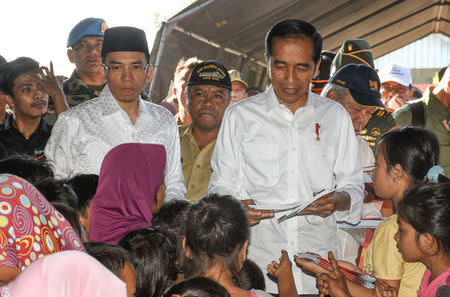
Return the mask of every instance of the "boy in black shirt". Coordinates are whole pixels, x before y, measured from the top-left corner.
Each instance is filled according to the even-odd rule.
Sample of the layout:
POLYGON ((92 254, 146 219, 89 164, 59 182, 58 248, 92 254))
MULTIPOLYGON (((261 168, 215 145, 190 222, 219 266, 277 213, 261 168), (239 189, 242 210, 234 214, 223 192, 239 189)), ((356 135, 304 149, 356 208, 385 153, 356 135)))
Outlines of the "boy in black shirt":
POLYGON ((49 95, 53 98, 55 105, 56 113, 59 114, 68 109, 67 103, 62 89, 54 75, 52 63, 50 65, 50 70, 46 67, 39 67, 39 63, 30 58, 25 57, 21 57, 8 63, 2 67, 2 77, 0 83, 0 89, 7 95, 8 99, 14 105, 14 116, 9 116, 6 120, 4 124, 0 126, 0 142, 6 149, 9 155, 17 153, 25 154, 33 156, 38 159, 45 158, 44 149, 51 132, 51 128, 42 117, 47 111, 49 95))

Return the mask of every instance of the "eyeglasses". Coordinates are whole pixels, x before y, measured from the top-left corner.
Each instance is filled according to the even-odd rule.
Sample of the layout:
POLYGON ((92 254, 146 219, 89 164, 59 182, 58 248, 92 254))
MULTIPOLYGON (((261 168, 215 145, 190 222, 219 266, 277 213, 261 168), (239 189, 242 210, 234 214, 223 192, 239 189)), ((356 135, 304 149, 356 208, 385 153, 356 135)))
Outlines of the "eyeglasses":
POLYGON ((398 93, 404 93, 408 91, 409 89, 409 87, 406 87, 402 85, 393 85, 395 86, 388 84, 383 84, 382 82, 381 87, 384 91, 398 93))
POLYGON ((133 74, 142 74, 148 69, 149 65, 149 64, 144 65, 142 64, 133 64, 130 66, 125 66, 121 64, 117 64, 107 65, 103 64, 103 67, 108 70, 109 73, 114 75, 115 74, 119 74, 123 73, 128 70, 133 74))

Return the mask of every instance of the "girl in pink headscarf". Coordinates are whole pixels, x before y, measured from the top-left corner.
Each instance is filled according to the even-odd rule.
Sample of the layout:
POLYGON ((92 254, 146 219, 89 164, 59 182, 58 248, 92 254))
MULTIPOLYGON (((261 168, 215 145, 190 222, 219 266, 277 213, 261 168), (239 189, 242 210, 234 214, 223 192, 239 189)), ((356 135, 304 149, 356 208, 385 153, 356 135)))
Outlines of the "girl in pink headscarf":
POLYGON ((166 161, 165 146, 157 144, 125 143, 115 147, 105 156, 100 170, 99 183, 96 194, 93 199, 90 211, 90 225, 89 240, 94 241, 100 241, 115 244, 125 235, 132 230, 151 227, 152 209, 154 213, 162 204, 164 197, 164 187, 162 183, 166 161))
POLYGON ((127 297, 125 282, 123 282, 94 258, 84 253, 76 251, 66 251, 47 256, 33 263, 12 282, 0 288, 0 297, 27 297, 31 296, 50 297, 127 297))

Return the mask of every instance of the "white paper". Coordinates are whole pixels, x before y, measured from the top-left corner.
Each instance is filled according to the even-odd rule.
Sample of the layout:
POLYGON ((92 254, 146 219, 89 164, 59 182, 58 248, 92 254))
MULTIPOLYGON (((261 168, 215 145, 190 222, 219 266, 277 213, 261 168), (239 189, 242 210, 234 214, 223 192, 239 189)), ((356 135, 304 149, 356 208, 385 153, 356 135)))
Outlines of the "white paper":
POLYGON ((383 219, 370 219, 368 220, 362 219, 359 224, 353 225, 346 223, 338 223, 338 228, 343 229, 347 229, 366 228, 375 228, 377 227, 379 223, 380 223, 385 220, 383 219))
POLYGON ((294 208, 298 206, 299 203, 297 202, 293 203, 287 204, 274 204, 254 205, 249 205, 248 207, 252 209, 259 210, 270 210, 276 212, 286 211, 294 208))
POLYGON ((304 209, 308 206, 313 202, 322 197, 336 190, 334 189, 330 191, 324 191, 319 194, 315 196, 313 196, 313 201, 309 202, 302 202, 297 204, 299 205, 295 208, 289 211, 284 215, 276 220, 278 221, 276 222, 280 223, 286 220, 295 216, 304 209))

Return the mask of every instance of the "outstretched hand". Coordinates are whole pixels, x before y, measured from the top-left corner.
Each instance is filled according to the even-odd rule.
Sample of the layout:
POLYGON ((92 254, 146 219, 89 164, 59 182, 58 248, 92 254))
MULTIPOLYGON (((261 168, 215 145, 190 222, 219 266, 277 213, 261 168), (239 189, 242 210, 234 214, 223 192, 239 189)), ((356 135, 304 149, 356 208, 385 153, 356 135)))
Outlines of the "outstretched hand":
POLYGON ((250 199, 246 199, 248 200, 241 200, 244 210, 247 212, 250 226, 253 226, 259 224, 259 222, 263 219, 270 218, 274 217, 274 213, 273 211, 263 210, 257 210, 249 208, 249 205, 255 205, 255 204, 254 200, 250 199))

